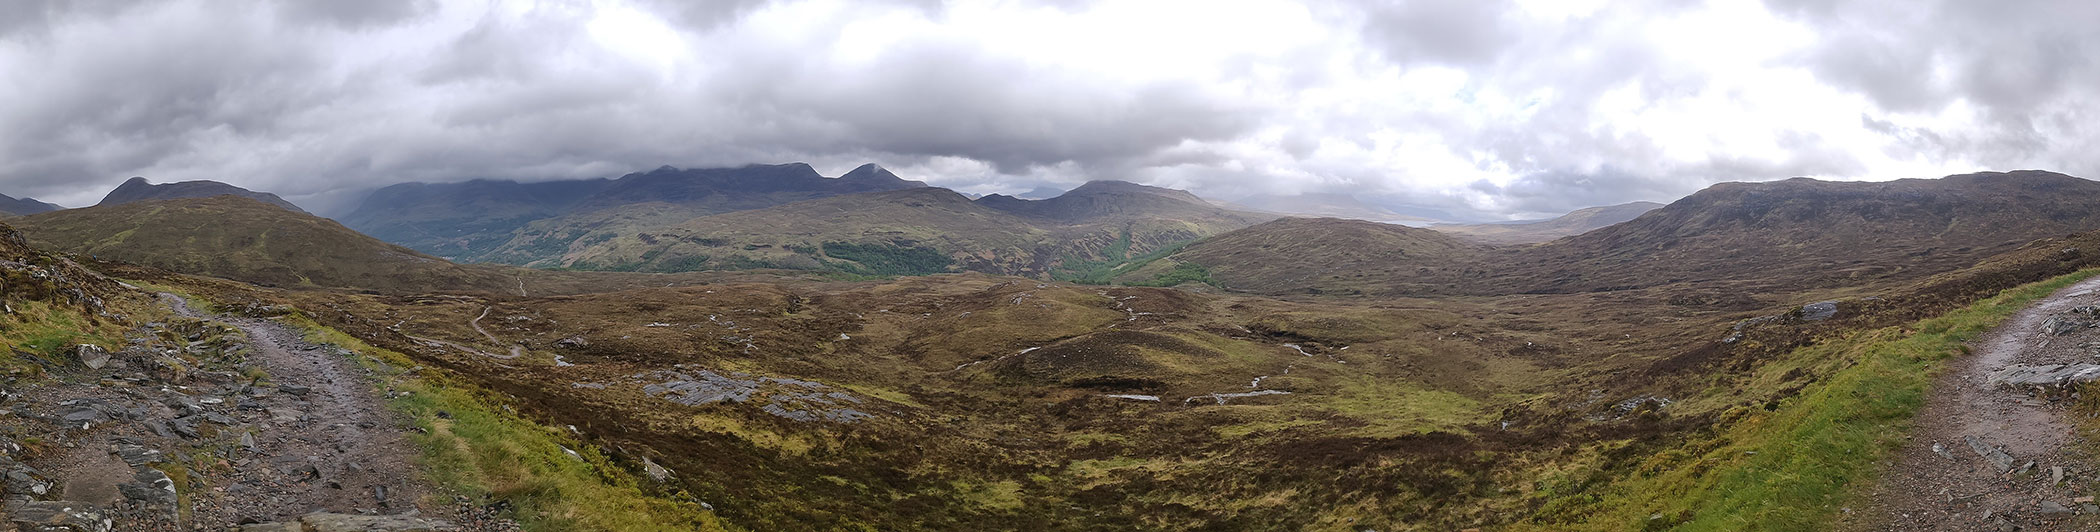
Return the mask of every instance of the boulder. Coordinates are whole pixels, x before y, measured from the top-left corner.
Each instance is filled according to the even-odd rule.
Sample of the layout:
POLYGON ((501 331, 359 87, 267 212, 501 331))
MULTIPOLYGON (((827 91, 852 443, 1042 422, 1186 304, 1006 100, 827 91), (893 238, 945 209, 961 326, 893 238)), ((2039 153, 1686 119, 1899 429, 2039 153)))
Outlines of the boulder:
POLYGON ((81 344, 75 347, 75 356, 82 365, 92 369, 102 369, 107 366, 111 358, 110 352, 98 346, 91 344, 81 344))
POLYGON ((654 462, 649 457, 644 457, 642 460, 644 468, 644 472, 653 479, 659 482, 668 482, 674 475, 672 471, 654 462))
POLYGON ((1823 301, 1809 304, 1801 307, 1800 311, 1802 320, 1811 322, 1827 320, 1835 315, 1838 310, 1838 303, 1835 301, 1823 301))

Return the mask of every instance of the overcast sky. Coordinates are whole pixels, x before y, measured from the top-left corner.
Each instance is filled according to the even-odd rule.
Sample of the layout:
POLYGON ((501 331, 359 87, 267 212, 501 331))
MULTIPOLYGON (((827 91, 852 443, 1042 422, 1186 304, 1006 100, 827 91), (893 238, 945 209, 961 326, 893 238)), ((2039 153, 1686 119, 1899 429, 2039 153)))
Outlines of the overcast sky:
POLYGON ((83 207, 134 174, 160 182, 207 178, 277 193, 325 213, 375 187, 402 181, 603 177, 665 165, 695 167, 806 161, 832 176, 871 160, 913 179, 976 194, 1071 186, 1089 179, 1119 179, 1183 188, 1221 200, 1257 194, 1351 193, 1370 201, 1446 209, 1458 216, 1526 216, 1631 200, 1670 200, 1715 182, 1785 178, 1888 179, 2035 167, 2100 178, 2099 30, 2100 3, 2083 0, 1752 1, 1450 0, 1374 2, 1059 0, 1019 2, 679 0, 523 1, 458 0, 0 0, 0 192, 83 207))

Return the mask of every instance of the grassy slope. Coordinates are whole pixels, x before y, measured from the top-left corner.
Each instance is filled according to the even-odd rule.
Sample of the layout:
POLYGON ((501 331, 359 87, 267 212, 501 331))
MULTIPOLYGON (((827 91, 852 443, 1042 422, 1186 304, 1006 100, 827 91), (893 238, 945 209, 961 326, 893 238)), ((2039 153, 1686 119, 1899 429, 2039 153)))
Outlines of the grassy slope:
POLYGON ((450 290, 508 290, 515 282, 511 274, 491 268, 457 265, 359 234, 333 221, 234 196, 138 202, 119 205, 59 211, 15 220, 17 227, 41 248, 180 271, 273 285, 371 289, 388 292, 412 292, 450 290))
MULTIPOLYGON (((1722 414, 1726 423, 1704 437, 1697 437, 1643 460, 1602 489, 1570 490, 1581 494, 1553 501, 1533 522, 1516 528, 1536 530, 1809 530, 1826 523, 1855 492, 1851 487, 1869 481, 1880 461, 1905 435, 1942 361, 1963 352, 1963 343, 1986 331, 2027 305, 2065 286, 2100 273, 2090 269, 2013 289, 1914 326, 1860 331, 1791 353, 1784 361, 1763 367, 1761 373, 1775 374, 1806 366, 1843 367, 1768 412, 1737 407, 1722 414)), ((1575 471, 1548 482, 1548 490, 1578 487, 1587 472, 1575 471)))

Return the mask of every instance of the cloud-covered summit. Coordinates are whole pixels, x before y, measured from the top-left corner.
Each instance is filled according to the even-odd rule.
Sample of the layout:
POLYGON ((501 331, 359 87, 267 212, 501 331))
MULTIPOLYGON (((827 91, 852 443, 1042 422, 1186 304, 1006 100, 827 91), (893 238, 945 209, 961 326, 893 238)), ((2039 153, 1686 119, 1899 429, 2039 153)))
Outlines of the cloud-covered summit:
POLYGON ((207 178, 276 193, 325 213, 373 188, 403 181, 608 177, 663 165, 696 167, 808 161, 830 176, 872 159, 907 177, 972 193, 1019 192, 1109 178, 1182 188, 1226 200, 1261 194, 1335 193, 1476 217, 1530 215, 1643 199, 1668 200, 1713 182, 1807 176, 1844 179, 1924 177, 1982 169, 2046 168, 2094 177, 2100 165, 2083 153, 2092 142, 2100 37, 2082 27, 2100 8, 2072 0, 1973 2, 1640 1, 1128 2, 731 1, 173 0, 21 0, 0 23, 0 67, 10 96, 0 106, 0 193, 84 206, 134 174, 165 182, 207 178))

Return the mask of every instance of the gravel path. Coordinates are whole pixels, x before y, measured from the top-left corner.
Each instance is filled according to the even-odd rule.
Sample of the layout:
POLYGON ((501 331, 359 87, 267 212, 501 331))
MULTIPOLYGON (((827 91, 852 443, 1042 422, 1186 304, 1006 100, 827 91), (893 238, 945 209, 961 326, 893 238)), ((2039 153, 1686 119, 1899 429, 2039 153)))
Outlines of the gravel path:
POLYGON ((2050 318, 2078 306, 2100 304, 2100 277, 2069 287, 2022 311, 1970 344, 1973 354, 1950 360, 1947 371, 1937 379, 1910 439, 1903 446, 1862 509, 1848 512, 1845 529, 1878 531, 2063 530, 2100 530, 2093 514, 2100 510, 2084 497, 2099 481, 2089 459, 2075 448, 2075 427, 2063 417, 2071 402, 2067 396, 2039 395, 1988 384, 1990 374, 2007 366, 2096 362, 2093 343, 2100 340, 2100 329, 2089 328, 2059 336, 2043 330, 2050 318))

